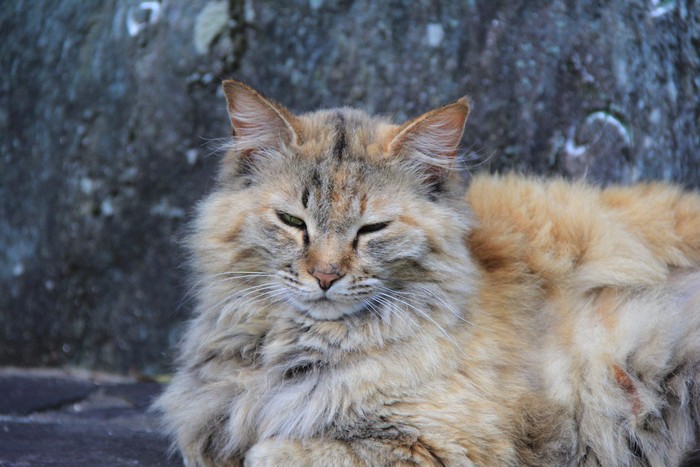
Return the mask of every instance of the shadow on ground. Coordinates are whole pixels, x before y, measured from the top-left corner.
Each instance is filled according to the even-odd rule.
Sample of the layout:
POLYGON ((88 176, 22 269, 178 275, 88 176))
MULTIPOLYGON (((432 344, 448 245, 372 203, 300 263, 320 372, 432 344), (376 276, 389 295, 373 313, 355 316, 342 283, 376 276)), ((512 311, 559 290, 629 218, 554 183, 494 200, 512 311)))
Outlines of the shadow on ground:
POLYGON ((159 432, 155 416, 147 411, 152 400, 162 389, 161 384, 108 375, 64 370, 34 370, 0 369, 0 466, 31 466, 40 465, 63 466, 181 466, 182 462, 179 457, 167 454, 168 442, 159 432))

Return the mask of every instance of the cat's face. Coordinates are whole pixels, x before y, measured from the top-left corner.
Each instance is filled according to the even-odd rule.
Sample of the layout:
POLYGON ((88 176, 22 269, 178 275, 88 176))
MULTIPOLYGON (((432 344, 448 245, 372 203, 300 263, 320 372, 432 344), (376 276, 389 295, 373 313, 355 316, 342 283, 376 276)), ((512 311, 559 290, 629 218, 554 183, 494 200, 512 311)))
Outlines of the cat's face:
MULTIPOLYGON (((200 229, 215 240, 198 247, 211 274, 229 276, 232 289, 243 289, 238 295, 252 294, 251 303, 260 300, 284 302, 316 319, 331 320, 358 313, 377 313, 388 292, 405 290, 407 283, 433 281, 431 263, 441 261, 440 255, 449 254, 444 237, 455 223, 455 213, 439 200, 448 184, 446 170, 422 160, 426 148, 408 147, 427 143, 414 133, 355 111, 344 109, 294 117, 237 82, 234 89, 228 88, 229 109, 237 138, 234 149, 224 162, 222 186, 204 205, 200 229)), ((447 130, 452 130, 452 152, 458 143, 466 116, 466 106, 459 105, 433 117, 447 130)))
POLYGON ((428 219, 422 219, 420 207, 426 209, 431 200, 422 198, 395 168, 372 165, 360 160, 335 160, 331 158, 312 160, 295 159, 289 162, 279 173, 260 174, 259 185, 248 189, 260 193, 256 198, 266 200, 248 215, 255 220, 248 225, 248 235, 257 240, 261 268, 273 273, 283 292, 281 296, 297 308, 318 319, 334 319, 369 308, 384 287, 396 287, 407 271, 414 272, 430 248, 430 231, 420 225, 433 223, 428 219))

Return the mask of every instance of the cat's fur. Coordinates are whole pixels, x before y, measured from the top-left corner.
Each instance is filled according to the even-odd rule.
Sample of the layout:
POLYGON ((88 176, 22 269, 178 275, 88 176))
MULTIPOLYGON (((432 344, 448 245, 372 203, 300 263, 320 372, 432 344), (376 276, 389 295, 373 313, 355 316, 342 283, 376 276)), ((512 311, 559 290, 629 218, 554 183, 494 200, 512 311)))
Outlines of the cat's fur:
POLYGON ((157 406, 187 465, 444 465, 675 465, 698 440, 700 413, 700 196, 661 183, 601 190, 584 184, 509 176, 475 176, 466 192, 452 167, 469 109, 466 98, 400 125, 347 108, 296 116, 239 82, 226 81, 224 89, 235 134, 233 146, 224 159, 217 189, 201 204, 190 241, 196 276, 197 309, 180 349, 179 369, 157 406))

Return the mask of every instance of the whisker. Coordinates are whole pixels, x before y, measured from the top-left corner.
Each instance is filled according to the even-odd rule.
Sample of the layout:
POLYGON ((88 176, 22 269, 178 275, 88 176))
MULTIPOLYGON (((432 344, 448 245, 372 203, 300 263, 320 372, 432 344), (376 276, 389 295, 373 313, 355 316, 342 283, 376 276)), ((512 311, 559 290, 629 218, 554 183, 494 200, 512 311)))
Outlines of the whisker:
POLYGON ((373 300, 368 299, 364 299, 362 303, 363 303, 363 307, 368 309, 379 321, 383 321, 382 315, 380 313, 375 305, 373 300))
MULTIPOLYGON (((261 302, 262 300, 273 298, 283 294, 288 293, 287 289, 282 287, 277 284, 270 284, 270 286, 261 293, 241 303, 236 304, 235 307, 239 309, 247 305, 261 302)), ((251 294, 247 294, 248 297, 251 294)))
POLYGON ((419 324, 413 320, 411 316, 395 304, 383 297, 376 297, 377 301, 384 306, 387 310, 391 312, 390 316, 394 316, 402 321, 403 324, 410 327, 414 327, 418 332, 414 335, 422 340, 422 347, 429 349, 431 348, 431 343, 427 337, 428 335, 425 330, 421 328, 419 324))
MULTIPOLYGON (((414 310, 434 324, 454 346, 463 353, 464 353, 460 346, 458 344, 443 327, 432 318, 429 314, 415 306, 406 301, 402 300, 397 297, 393 295, 388 294, 384 294, 385 296, 403 304, 414 310)), ((385 290, 392 293, 395 291, 386 287, 381 287, 381 289, 385 290)))
POLYGON ((266 299, 268 300, 279 296, 282 295, 288 294, 290 292, 285 288, 281 288, 281 287, 277 290, 271 290, 262 294, 257 298, 262 299, 266 299))
MULTIPOLYGON (((479 328, 479 326, 465 318, 453 308, 439 295, 434 291, 425 286, 419 284, 415 284, 415 287, 424 292, 430 295, 437 300, 449 311, 458 319, 463 322, 472 326, 479 328)), ((403 295, 409 295, 419 297, 419 295, 414 293, 403 291, 395 291, 396 294, 403 295)))
POLYGON ((207 292, 225 283, 233 281, 237 279, 244 279, 268 277, 274 277, 274 274, 252 271, 228 271, 208 276, 195 282, 190 285, 185 293, 183 298, 177 309, 179 309, 188 303, 207 292), (212 279, 218 279, 213 282, 212 279), (224 277, 224 279, 219 278, 224 277))
POLYGON ((216 304, 207 308, 210 310, 216 310, 221 308, 218 320, 218 323, 236 309, 240 309, 243 305, 247 304, 249 300, 245 300, 242 304, 241 301, 252 295, 254 295, 259 292, 273 289, 280 286, 275 283, 265 283, 244 289, 240 291, 236 291, 225 298, 216 304), (231 300, 235 298, 232 302, 231 300))
POLYGON ((373 322, 373 328, 377 337, 379 345, 382 347, 384 346, 384 333, 382 328, 382 324, 389 326, 391 325, 385 322, 375 304, 372 300, 363 300, 363 303, 366 309, 367 309, 378 319, 373 322))

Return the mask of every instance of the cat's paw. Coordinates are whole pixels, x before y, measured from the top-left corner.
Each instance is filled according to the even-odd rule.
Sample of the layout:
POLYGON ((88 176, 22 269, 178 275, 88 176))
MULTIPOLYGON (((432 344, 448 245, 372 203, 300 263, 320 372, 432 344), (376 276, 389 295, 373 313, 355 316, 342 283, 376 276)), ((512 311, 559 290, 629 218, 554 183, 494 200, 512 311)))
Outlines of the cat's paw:
POLYGON ((308 460, 304 459, 302 446, 299 442, 292 440, 268 439, 255 444, 247 451, 244 461, 244 467, 269 467, 292 466, 300 466, 309 465, 308 460))
POLYGON ((324 467, 328 466, 341 467, 354 467, 367 464, 358 460, 346 442, 330 439, 319 439, 289 440, 272 438, 259 442, 249 449, 245 456, 244 467, 276 467, 285 466, 324 467))

